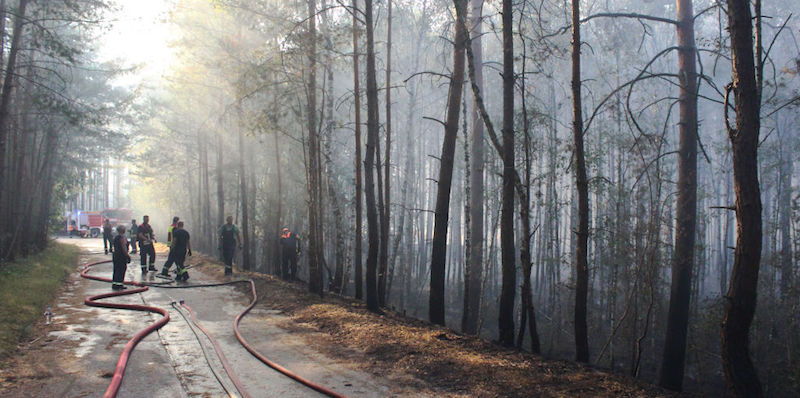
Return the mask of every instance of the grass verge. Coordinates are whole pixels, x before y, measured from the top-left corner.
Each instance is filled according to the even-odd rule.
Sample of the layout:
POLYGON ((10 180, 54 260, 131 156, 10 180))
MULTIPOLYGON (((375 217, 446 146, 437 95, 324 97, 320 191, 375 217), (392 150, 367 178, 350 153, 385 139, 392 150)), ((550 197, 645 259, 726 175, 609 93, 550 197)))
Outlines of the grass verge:
POLYGON ((0 266, 0 315, 0 359, 6 358, 16 351, 18 343, 32 332, 37 320, 41 319, 47 305, 51 303, 56 296, 63 281, 67 275, 75 270, 79 250, 77 246, 60 244, 53 242, 48 248, 40 253, 0 266))

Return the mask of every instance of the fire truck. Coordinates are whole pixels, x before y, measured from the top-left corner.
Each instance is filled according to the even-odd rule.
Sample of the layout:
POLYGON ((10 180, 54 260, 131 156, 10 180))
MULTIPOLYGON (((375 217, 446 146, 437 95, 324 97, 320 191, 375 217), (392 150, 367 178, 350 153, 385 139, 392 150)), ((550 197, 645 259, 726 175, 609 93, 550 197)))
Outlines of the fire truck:
POLYGON ((120 224, 126 224, 132 217, 132 210, 123 208, 108 208, 101 211, 89 211, 77 210, 72 213, 68 221, 67 231, 70 236, 91 237, 96 238, 102 234, 102 226, 105 219, 108 218, 112 226, 116 226, 120 224))

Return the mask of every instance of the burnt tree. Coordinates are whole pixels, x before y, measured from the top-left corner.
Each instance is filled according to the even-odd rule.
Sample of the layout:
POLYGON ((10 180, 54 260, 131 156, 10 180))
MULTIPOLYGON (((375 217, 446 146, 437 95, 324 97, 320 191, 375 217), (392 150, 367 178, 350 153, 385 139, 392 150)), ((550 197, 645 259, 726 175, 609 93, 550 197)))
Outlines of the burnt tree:
POLYGON ((678 76, 680 80, 679 93, 679 135, 678 174, 676 216, 675 249, 673 254, 670 299, 659 385, 672 390, 681 391, 684 373, 686 344, 694 260, 696 225, 697 189, 697 91, 696 52, 694 34, 694 20, 692 0, 677 0, 678 76))
POLYGON ((732 83, 726 88, 725 121, 732 148, 737 236, 732 273, 726 297, 721 334, 722 363, 727 383, 728 395, 736 397, 760 397, 764 394, 749 352, 749 331, 756 307, 758 277, 762 245, 762 207, 759 184, 757 155, 760 125, 760 107, 754 62, 752 17, 749 2, 745 0, 727 0, 731 51, 732 55, 732 83), (728 116, 728 100, 732 91, 735 101, 735 126, 730 126, 728 116))
POLYGON ((573 129, 576 184, 578 199, 578 220, 577 239, 575 251, 576 283, 575 290, 574 327, 576 351, 576 360, 580 362, 588 362, 589 358, 587 323, 588 267, 587 253, 588 249, 589 219, 588 187, 584 149, 584 133, 581 102, 581 73, 580 64, 581 60, 580 17, 580 0, 572 0, 572 80, 571 84, 573 100, 573 129))
MULTIPOLYGON (((454 159, 460 109, 463 90, 466 40, 466 31, 464 21, 457 21, 455 31, 453 66, 453 70, 449 84, 448 104, 441 155, 434 221, 434 231, 431 254, 429 313, 430 322, 441 325, 445 325, 445 292, 447 235, 454 159)), ((456 14, 458 19, 465 14, 466 0, 454 0, 455 7, 462 11, 456 14)))
POLYGON ((367 50, 366 58, 367 100, 367 131, 366 154, 364 163, 365 181, 365 194, 367 210, 368 240, 368 249, 366 265, 367 308, 371 311, 378 312, 379 308, 377 294, 377 272, 379 237, 375 187, 375 173, 376 144, 378 137, 378 98, 376 76, 374 41, 373 10, 372 0, 365 0, 365 15, 367 50))

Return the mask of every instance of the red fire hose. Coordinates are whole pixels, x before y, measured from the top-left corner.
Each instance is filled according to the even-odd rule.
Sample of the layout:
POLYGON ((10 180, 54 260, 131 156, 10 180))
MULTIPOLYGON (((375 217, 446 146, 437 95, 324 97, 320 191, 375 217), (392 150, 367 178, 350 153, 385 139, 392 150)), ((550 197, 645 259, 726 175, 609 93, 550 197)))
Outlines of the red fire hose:
POLYGON ((198 327, 206 336, 212 344, 214 349, 217 354, 219 359, 234 385, 243 398, 251 398, 250 394, 244 387, 233 371, 231 366, 218 343, 204 327, 198 321, 192 308, 181 299, 180 305, 187 309, 194 325, 198 327))
MULTIPOLYGON (((159 329, 169 322, 170 318, 168 311, 157 307, 142 305, 99 302, 95 301, 106 298, 139 293, 149 290, 148 286, 167 288, 186 288, 220 286, 244 282, 250 283, 252 299, 248 307, 235 317, 233 324, 234 332, 238 340, 247 351, 266 365, 294 380, 312 389, 332 398, 348 398, 343 395, 307 380, 263 356, 248 344, 239 331, 239 324, 242 318, 257 304, 258 298, 253 280, 241 280, 235 281, 209 284, 168 286, 159 286, 160 284, 145 284, 133 281, 124 281, 126 285, 141 286, 137 288, 92 296, 85 299, 85 305, 97 307, 143 311, 162 314, 163 318, 157 322, 138 332, 125 346, 116 366, 111 382, 103 396, 105 398, 114 398, 119 390, 128 360, 132 351, 141 339, 154 331, 159 329)), ((87 263, 80 274, 84 278, 111 283, 110 279, 87 274, 91 266, 112 262, 109 260, 87 263)), ((231 378, 241 392, 240 386, 234 376, 231 378)), ((194 315, 190 308, 186 306, 189 311, 194 315)), ((223 366, 228 370, 223 361, 223 366)), ((212 338, 212 343, 216 345, 212 338)))
POLYGON ((253 299, 248 307, 236 317, 233 324, 234 328, 234 332, 237 338, 244 348, 263 363, 279 372, 312 389, 332 398, 346 398, 346 396, 314 383, 309 380, 305 379, 283 367, 265 357, 252 348, 242 336, 239 330, 239 321, 257 304, 257 295, 254 282, 250 279, 251 292, 253 299))
MULTIPOLYGON (((89 297, 85 299, 84 303, 89 306, 96 307, 133 310, 136 311, 143 311, 162 314, 163 318, 151 325, 140 331, 132 338, 127 342, 119 358, 111 381, 103 396, 105 398, 111 398, 115 397, 120 387, 126 366, 131 353, 140 340, 154 331, 159 329, 169 322, 170 316, 167 310, 156 307, 144 305, 98 302, 97 300, 125 295, 140 293, 149 290, 148 286, 143 286, 138 288, 120 291, 101 294, 89 297)), ((90 279, 110 282, 109 278, 102 278, 87 274, 91 266, 99 264, 112 262, 109 260, 87 263, 81 274, 82 277, 90 279)), ((126 281, 125 284, 140 286, 138 282, 126 281)))

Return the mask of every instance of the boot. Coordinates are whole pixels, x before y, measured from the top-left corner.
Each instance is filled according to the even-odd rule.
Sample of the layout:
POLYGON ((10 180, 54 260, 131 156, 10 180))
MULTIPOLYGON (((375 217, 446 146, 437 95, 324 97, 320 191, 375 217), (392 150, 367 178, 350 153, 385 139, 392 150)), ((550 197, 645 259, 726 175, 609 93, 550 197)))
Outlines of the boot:
POLYGON ((151 265, 150 263, 148 270, 154 272, 158 271, 157 270, 152 263, 151 265))
POLYGON ((232 267, 230 267, 226 266, 225 269, 225 275, 228 276, 232 275, 232 267))
POLYGON ((147 272, 147 268, 144 266, 141 267, 142 274, 146 274, 147 272))

